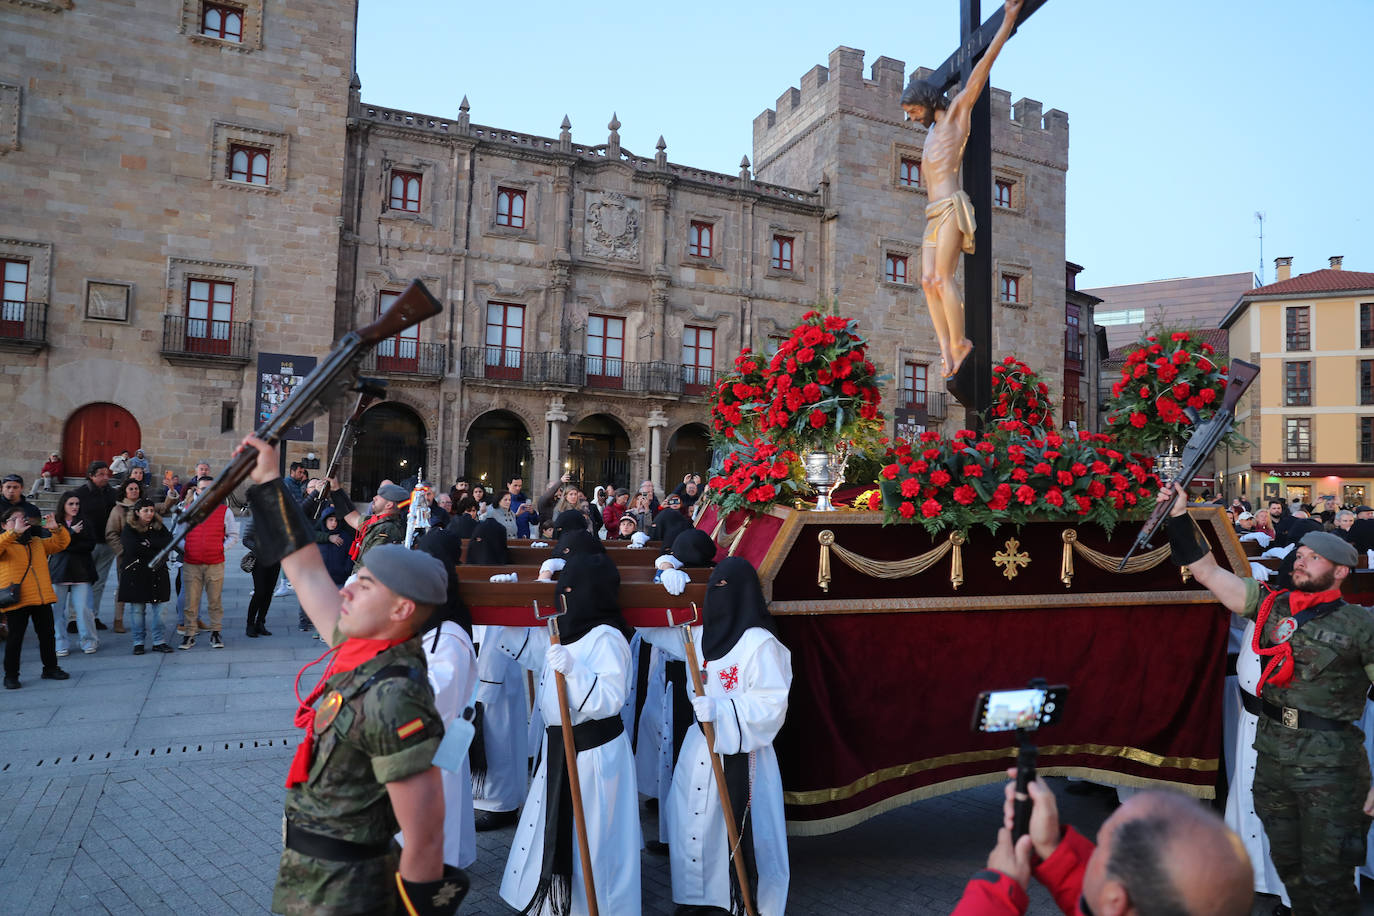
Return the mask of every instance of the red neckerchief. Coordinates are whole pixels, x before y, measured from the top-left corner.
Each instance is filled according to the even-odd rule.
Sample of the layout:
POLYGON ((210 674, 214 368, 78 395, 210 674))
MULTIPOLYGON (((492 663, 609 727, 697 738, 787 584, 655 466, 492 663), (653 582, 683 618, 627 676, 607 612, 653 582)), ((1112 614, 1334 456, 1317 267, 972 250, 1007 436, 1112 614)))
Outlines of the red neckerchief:
POLYGON ((1270 683, 1277 687, 1288 687, 1294 676, 1293 652, 1290 638, 1269 648, 1261 648, 1260 644, 1266 622, 1277 598, 1287 593, 1290 616, 1294 616, 1316 605, 1341 599, 1340 589, 1331 589, 1321 592, 1281 591, 1271 591, 1261 604, 1257 616, 1255 629, 1252 639, 1252 649, 1258 655, 1272 657, 1265 666, 1257 684, 1256 695, 1261 696, 1265 684, 1270 683))
POLYGON ((313 756, 314 725, 316 712, 313 706, 324 692, 326 684, 334 674, 353 670, 390 648, 405 642, 405 638, 392 640, 349 638, 338 646, 333 647, 301 669, 295 679, 295 690, 298 706, 294 721, 296 727, 305 729, 306 733, 296 751, 289 770, 285 787, 292 788, 307 780, 313 756), (299 691, 299 684, 304 672, 331 654, 335 654, 320 680, 308 697, 302 700, 299 691))
POLYGON ((358 530, 354 542, 350 545, 349 552, 350 559, 355 562, 359 559, 363 542, 368 529, 377 522, 386 517, 386 513, 379 515, 371 515, 366 519, 358 530))

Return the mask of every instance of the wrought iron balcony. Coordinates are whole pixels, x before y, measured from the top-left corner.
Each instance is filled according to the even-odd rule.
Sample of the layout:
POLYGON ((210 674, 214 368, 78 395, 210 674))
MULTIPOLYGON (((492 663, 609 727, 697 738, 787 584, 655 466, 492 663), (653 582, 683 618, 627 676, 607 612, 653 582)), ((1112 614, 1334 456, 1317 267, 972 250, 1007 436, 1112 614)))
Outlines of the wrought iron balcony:
POLYGON ((164 315, 161 353, 169 362, 183 364, 219 363, 243 366, 250 361, 253 348, 251 323, 223 321, 187 317, 182 315, 164 315))
POLYGON ((601 390, 622 391, 633 394, 677 395, 708 394, 714 382, 713 370, 660 361, 639 362, 573 353, 527 351, 502 346, 463 347, 461 361, 463 378, 532 386, 553 385, 601 390))
POLYGON ((446 345, 441 343, 428 343, 406 338, 393 338, 382 342, 364 357, 361 368, 363 372, 399 377, 407 377, 431 379, 440 379, 446 374, 446 345))
POLYGON ((12 351, 36 352, 46 347, 47 303, 13 300, 3 300, 0 304, 0 349, 12 351))
POLYGON ((929 420, 936 421, 945 419, 947 415, 947 396, 945 392, 931 391, 907 391, 903 400, 903 406, 908 408, 925 407, 929 420))

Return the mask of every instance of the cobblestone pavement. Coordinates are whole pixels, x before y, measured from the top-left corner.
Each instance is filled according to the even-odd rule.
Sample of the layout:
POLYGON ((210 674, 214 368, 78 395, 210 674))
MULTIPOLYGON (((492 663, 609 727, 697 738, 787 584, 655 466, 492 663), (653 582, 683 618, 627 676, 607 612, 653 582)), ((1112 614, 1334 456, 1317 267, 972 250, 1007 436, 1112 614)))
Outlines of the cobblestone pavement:
MULTIPOLYGON (((279 852, 283 780, 294 745, 292 678, 325 647, 296 628, 298 605, 293 595, 275 599, 267 622, 273 637, 248 640, 242 630, 251 581, 238 570, 238 551, 229 557, 225 591, 225 650, 212 650, 203 638, 191 651, 133 657, 129 635, 103 631, 100 652, 63 658, 70 682, 42 681, 33 635, 26 637, 21 691, 0 691, 0 914, 262 914, 268 912, 279 852)), ((789 913, 948 914, 969 876, 983 865, 1000 816, 1000 787, 991 785, 913 804, 833 836, 792 839, 789 913)), ((464 914, 510 914, 496 893, 514 828, 479 835, 479 856, 464 914)), ((641 860, 645 914, 672 913, 667 859, 644 853, 641 860)), ((1060 792, 1066 819, 1091 836, 1112 808, 1101 796, 1077 797, 1060 792)), ((1031 913, 1058 912, 1043 891, 1035 889, 1031 913)), ((102 619, 113 620, 112 595, 107 591, 102 619)), ((645 833, 655 835, 654 814, 645 812, 645 833)), ((1274 900, 1263 898, 1254 913, 1269 913, 1274 900)), ((1374 896, 1366 890, 1366 912, 1374 913, 1374 896)))

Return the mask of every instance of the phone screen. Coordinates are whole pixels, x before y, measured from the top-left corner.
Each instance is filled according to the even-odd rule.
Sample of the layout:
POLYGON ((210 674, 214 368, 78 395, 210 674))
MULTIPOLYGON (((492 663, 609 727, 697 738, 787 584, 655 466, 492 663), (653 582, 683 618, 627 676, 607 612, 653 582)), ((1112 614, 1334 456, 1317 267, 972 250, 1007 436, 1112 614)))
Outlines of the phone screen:
POLYGON ((984 695, 986 702, 980 705, 982 709, 981 717, 977 727, 979 731, 996 732, 1037 728, 1040 723, 1047 691, 1043 689, 1027 688, 1021 689, 989 692, 984 695))

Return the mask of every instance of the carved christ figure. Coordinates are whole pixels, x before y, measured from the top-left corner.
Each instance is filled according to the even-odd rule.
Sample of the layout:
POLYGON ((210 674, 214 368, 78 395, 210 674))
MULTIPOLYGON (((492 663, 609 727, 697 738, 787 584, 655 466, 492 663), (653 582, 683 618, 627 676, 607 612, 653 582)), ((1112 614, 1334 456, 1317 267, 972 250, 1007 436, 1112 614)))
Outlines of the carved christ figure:
POLYGON ((1004 0, 1004 19, 986 52, 973 69, 970 78, 952 100, 946 98, 941 88, 913 76, 900 101, 907 116, 928 128, 921 164, 921 177, 927 188, 926 224, 922 244, 921 283, 941 351, 944 378, 953 378, 974 347, 966 335, 963 299, 955 280, 959 254, 973 254, 976 223, 971 202, 961 185, 960 169, 970 129, 971 110, 987 83, 991 67, 1013 29, 1024 0, 1004 0))

